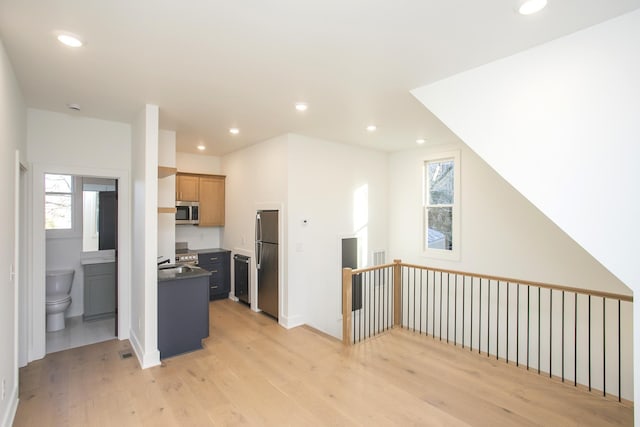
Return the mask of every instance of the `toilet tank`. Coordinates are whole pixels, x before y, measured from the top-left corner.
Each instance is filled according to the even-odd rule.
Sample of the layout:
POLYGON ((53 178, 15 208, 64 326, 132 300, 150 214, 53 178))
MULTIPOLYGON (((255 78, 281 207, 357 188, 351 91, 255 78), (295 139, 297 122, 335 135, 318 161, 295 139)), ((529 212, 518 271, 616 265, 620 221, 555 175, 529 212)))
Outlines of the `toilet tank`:
POLYGON ((75 270, 71 269, 67 270, 50 270, 46 272, 46 296, 64 294, 69 294, 70 292, 75 270))

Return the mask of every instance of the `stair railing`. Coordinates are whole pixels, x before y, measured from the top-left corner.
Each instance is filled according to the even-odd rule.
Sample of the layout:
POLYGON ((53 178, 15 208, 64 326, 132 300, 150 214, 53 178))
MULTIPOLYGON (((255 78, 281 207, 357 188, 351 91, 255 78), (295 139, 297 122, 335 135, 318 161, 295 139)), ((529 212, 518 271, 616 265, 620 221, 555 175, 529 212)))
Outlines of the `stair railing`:
POLYGON ((517 279, 471 273, 403 263, 397 259, 392 263, 361 269, 343 269, 343 343, 352 345, 399 327, 500 360, 579 386, 615 395, 618 399, 631 398, 633 385, 632 296, 517 279))

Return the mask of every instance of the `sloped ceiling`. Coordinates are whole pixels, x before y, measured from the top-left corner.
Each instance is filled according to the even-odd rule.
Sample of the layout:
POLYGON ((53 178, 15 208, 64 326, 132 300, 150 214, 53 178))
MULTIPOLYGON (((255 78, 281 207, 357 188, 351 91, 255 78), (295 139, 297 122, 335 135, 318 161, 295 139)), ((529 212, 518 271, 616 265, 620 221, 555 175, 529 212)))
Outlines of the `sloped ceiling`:
POLYGON ((223 1, 93 0, 0 0, 0 34, 30 107, 128 122, 145 103, 159 104, 161 127, 177 131, 177 150, 196 153, 196 144, 206 145, 205 154, 219 155, 288 132, 391 151, 413 147, 418 137, 436 145, 456 137, 409 93, 411 89, 520 51, 640 7, 640 0, 550 0, 548 8, 538 15, 526 17, 516 14, 517 0, 334 1, 264 0, 223 1), (56 42, 54 31, 67 31, 79 35, 87 44, 75 51, 56 42), (296 101, 308 102, 309 110, 300 114, 293 109, 296 101), (68 111, 67 103, 81 104, 81 112, 68 111), (364 127, 374 122, 379 130, 370 134, 364 127), (227 130, 238 126, 240 134, 232 137, 227 130))

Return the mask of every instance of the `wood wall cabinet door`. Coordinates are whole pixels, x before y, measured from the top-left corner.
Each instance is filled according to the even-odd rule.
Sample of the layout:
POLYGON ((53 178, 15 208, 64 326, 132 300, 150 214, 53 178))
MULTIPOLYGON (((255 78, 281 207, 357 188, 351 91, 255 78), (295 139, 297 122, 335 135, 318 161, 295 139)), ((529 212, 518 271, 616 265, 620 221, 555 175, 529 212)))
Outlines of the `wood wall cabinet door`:
POLYGON ((199 184, 200 178, 196 175, 190 175, 176 174, 176 201, 199 201, 199 184))
POLYGON ((223 226, 225 222, 225 176, 200 176, 199 181, 199 194, 200 198, 199 203, 200 207, 199 212, 199 226, 223 226))

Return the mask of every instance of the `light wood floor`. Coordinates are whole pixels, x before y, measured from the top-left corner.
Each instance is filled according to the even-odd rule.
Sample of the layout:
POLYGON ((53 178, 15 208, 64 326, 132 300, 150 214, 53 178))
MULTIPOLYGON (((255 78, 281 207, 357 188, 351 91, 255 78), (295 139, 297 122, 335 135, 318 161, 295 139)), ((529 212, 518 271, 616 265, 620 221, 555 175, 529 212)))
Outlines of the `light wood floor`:
POLYGON ((286 425, 297 426, 320 425, 485 425, 490 426, 539 425, 559 426, 578 425, 633 425, 633 411, 631 407, 515 367, 403 330, 396 330, 348 349, 338 341, 304 326, 286 331, 269 318, 232 301, 224 300, 210 304, 212 330, 203 350, 165 360, 162 366, 141 371, 135 358, 120 359, 119 351, 130 348, 128 342, 115 340, 49 355, 43 360, 32 363, 20 371, 20 401, 14 426, 131 426, 286 425))

